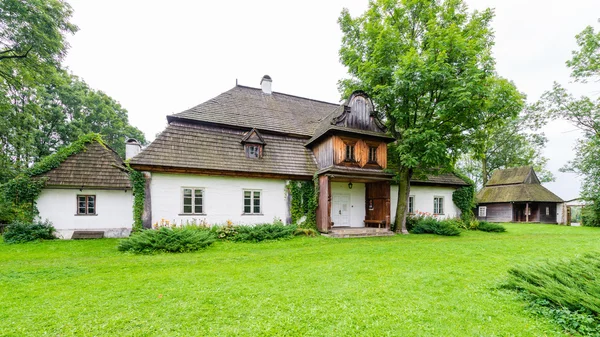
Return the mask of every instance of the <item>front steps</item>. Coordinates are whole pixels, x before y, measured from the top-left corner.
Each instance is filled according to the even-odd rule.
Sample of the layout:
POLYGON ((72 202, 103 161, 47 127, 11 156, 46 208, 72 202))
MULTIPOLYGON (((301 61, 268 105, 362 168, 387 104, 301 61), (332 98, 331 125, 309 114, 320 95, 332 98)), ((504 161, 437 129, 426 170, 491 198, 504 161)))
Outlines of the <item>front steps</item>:
POLYGON ((328 233, 321 235, 334 238, 348 238, 367 237, 388 236, 392 236, 395 234, 393 232, 387 229, 383 228, 354 227, 353 227, 332 227, 328 233))

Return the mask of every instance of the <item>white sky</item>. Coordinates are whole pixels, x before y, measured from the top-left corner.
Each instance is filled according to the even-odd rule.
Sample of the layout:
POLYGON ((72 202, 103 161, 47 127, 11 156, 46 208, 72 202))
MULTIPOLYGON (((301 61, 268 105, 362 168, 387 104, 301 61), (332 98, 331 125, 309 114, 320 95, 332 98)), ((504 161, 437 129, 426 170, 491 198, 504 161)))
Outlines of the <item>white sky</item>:
MULTIPOLYGON (((71 48, 64 64, 94 88, 101 90, 117 100, 129 111, 130 124, 140 128, 150 141, 166 126, 166 115, 179 112, 205 101, 233 87, 236 80, 243 85, 258 87, 263 74, 269 74, 273 79, 273 91, 337 103, 341 98, 337 90, 337 81, 347 73, 337 58, 341 37, 337 19, 343 7, 349 8, 354 17, 367 9, 368 0, 308 0, 291 2, 282 0, 227 1, 175 1, 69 0, 75 12, 72 20, 81 30, 69 39, 71 48)), ((557 80, 576 93, 597 96, 600 88, 569 84, 569 71, 565 65, 576 45, 574 36, 589 24, 600 29, 600 0, 466 0, 472 9, 496 8, 496 16, 492 25, 496 35, 494 51, 499 74, 515 82, 520 91, 526 93, 530 101, 534 101, 557 80)), ((570 123, 557 121, 544 128, 549 141, 545 154, 550 160, 548 167, 557 177, 556 182, 545 185, 565 200, 578 197, 580 184, 576 175, 559 173, 558 169, 573 157, 572 147, 579 134, 570 123)))

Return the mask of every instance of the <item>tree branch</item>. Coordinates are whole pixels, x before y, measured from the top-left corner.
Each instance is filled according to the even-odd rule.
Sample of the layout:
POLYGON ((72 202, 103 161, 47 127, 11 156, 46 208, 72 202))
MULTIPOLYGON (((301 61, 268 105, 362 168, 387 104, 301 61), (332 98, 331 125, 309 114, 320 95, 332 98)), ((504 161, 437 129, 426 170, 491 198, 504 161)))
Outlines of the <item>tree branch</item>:
MULTIPOLYGON (((4 59, 19 59, 26 58, 31 50, 32 50, 33 46, 30 46, 30 47, 25 53, 20 55, 16 54, 10 55, 6 55, 0 56, 0 61, 4 59)), ((12 51, 14 50, 11 50, 0 53, 0 54, 4 54, 3 53, 12 51)))

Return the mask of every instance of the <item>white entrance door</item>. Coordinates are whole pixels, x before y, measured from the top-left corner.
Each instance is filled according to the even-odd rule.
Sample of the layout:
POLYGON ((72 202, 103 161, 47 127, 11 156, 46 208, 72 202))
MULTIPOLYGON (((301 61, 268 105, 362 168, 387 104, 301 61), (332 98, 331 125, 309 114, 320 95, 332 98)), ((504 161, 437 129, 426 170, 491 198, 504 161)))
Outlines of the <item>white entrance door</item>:
POLYGON ((336 227, 341 226, 350 226, 350 194, 334 194, 332 197, 332 206, 331 215, 332 221, 336 227))

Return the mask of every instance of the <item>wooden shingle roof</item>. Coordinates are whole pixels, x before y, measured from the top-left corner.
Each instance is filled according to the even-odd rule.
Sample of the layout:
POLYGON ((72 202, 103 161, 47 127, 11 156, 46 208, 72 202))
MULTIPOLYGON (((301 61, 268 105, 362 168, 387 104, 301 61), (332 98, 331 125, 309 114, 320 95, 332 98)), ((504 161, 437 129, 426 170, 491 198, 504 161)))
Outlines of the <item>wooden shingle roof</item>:
POLYGON ((245 131, 227 128, 220 128, 177 122, 171 122, 163 132, 143 151, 132 159, 130 163, 134 168, 143 169, 150 166, 202 170, 211 170, 216 173, 235 172, 301 177, 310 179, 317 170, 315 159, 311 151, 304 147, 304 140, 300 138, 288 137, 279 135, 263 134, 265 146, 262 158, 246 158, 242 141, 245 131))
POLYGON ((512 184, 514 185, 492 186, 485 186, 477 195, 477 199, 478 203, 492 203, 515 202, 552 202, 563 203, 562 199, 541 185, 537 184, 512 184))
POLYGON ((341 105, 274 92, 270 94, 264 94, 261 89, 247 87, 238 85, 214 98, 185 111, 167 117, 169 122, 176 120, 185 120, 225 125, 249 129, 253 128, 287 134, 311 137, 321 121, 341 105))
POLYGON ((115 189, 131 189, 131 183, 123 161, 116 152, 101 143, 95 141, 85 145, 85 150, 70 156, 57 167, 37 176, 47 178, 46 187, 65 187, 115 189))
POLYGON ((531 166, 522 166, 524 167, 511 168, 494 171, 490 179, 482 190, 478 192, 476 199, 478 203, 492 203, 515 202, 555 202, 560 203, 564 201, 561 198, 542 186, 535 172, 531 166))
POLYGON ((494 171, 490 179, 485 186, 495 186, 500 185, 519 184, 523 183, 532 184, 540 184, 540 182, 531 166, 524 166, 515 168, 499 169, 494 171))
POLYGON ((416 176, 411 177, 411 184, 418 185, 440 185, 463 186, 468 186, 469 184, 455 174, 453 173, 441 173, 436 175, 432 174, 428 174, 424 177, 416 176))

